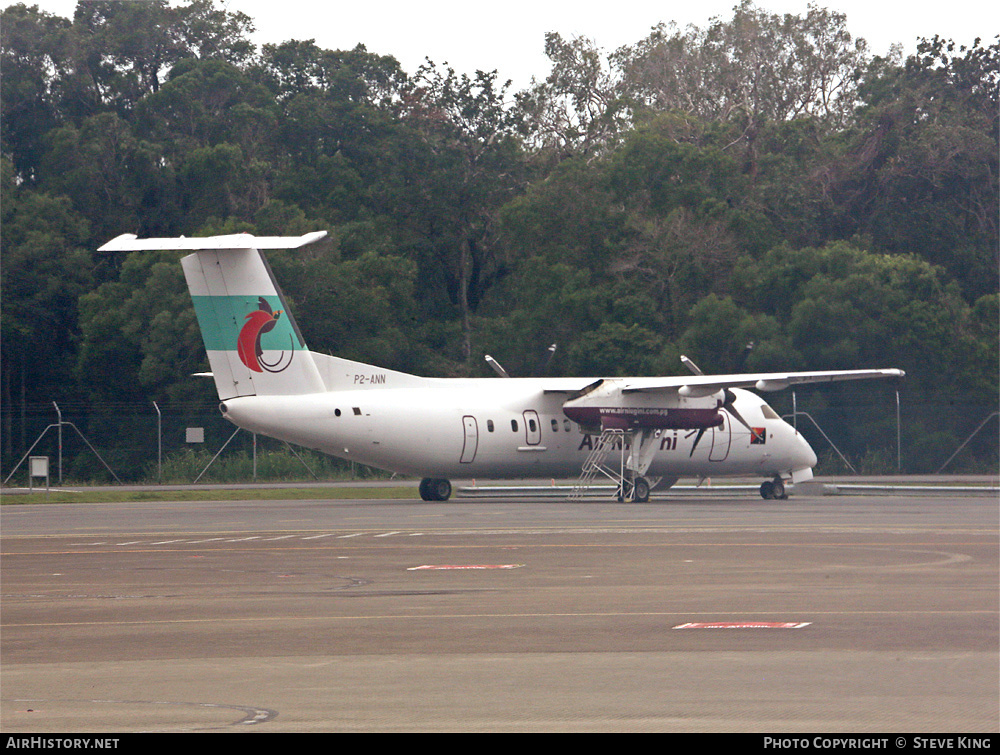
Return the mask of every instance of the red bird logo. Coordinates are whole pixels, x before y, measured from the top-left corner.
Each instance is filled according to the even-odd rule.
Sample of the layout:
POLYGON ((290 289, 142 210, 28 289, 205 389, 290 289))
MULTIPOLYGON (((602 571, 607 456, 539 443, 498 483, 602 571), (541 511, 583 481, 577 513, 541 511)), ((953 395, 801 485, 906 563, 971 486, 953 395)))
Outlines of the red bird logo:
POLYGON ((276 363, 268 363, 263 360, 263 351, 261 345, 261 336, 274 328, 283 311, 273 312, 269 304, 263 297, 259 297, 258 309, 245 316, 246 321, 241 330, 238 337, 237 349, 240 360, 251 370, 255 372, 279 372, 287 368, 290 363, 292 351, 290 349, 288 360, 283 363, 284 350, 276 363))

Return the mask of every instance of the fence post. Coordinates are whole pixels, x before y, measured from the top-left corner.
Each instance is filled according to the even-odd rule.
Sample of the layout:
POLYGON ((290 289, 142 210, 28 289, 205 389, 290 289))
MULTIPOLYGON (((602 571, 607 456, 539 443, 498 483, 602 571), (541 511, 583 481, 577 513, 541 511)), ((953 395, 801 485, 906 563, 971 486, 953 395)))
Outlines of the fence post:
POLYGON ((63 480, 63 467, 62 463, 63 455, 63 435, 62 430, 63 424, 61 416, 61 411, 56 402, 52 401, 53 404, 57 413, 58 423, 58 473, 59 485, 62 486, 63 480))
POLYGON ((157 413, 157 428, 158 450, 158 484, 162 484, 162 416, 156 401, 152 401, 153 405, 157 413))
POLYGON ((896 472, 903 472, 903 449, 900 430, 899 427, 899 392, 897 389, 896 394, 896 472))

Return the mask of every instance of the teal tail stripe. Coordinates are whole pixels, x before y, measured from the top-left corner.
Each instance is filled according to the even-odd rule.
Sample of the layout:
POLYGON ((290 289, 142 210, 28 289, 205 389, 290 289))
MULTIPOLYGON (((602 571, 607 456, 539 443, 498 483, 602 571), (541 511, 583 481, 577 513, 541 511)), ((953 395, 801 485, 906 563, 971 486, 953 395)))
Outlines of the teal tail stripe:
POLYGON ((264 300, 274 313, 281 311, 270 330, 259 335, 262 350, 297 350, 306 348, 294 329, 294 323, 279 296, 191 296, 207 351, 237 351, 241 332, 250 321, 246 318, 261 309, 260 299, 264 300))

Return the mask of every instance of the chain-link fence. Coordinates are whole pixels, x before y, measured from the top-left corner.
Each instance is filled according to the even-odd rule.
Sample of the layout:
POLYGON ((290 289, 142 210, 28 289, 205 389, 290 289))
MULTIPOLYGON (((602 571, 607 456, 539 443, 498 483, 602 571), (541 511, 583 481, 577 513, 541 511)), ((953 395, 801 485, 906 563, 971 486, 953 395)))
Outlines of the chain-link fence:
POLYGON ((2 410, 3 446, 2 478, 7 485, 20 484, 27 480, 27 456, 49 456, 52 485, 67 482, 92 483, 126 482, 164 483, 324 480, 374 476, 377 471, 241 430, 222 418, 217 404, 168 404, 151 401, 147 404, 102 404, 68 403, 33 404, 2 410))
MULTIPOLYGON (((52 484, 121 482, 166 483, 328 480, 379 476, 382 472, 239 430, 221 417, 216 403, 34 403, 0 407, 3 454, 0 473, 6 485, 27 484, 27 456, 49 456, 52 484)), ((816 474, 967 473, 998 473, 999 455, 997 406, 963 403, 943 395, 909 394, 891 389, 852 389, 828 392, 786 391, 766 396, 774 409, 805 436, 819 456, 816 474)))

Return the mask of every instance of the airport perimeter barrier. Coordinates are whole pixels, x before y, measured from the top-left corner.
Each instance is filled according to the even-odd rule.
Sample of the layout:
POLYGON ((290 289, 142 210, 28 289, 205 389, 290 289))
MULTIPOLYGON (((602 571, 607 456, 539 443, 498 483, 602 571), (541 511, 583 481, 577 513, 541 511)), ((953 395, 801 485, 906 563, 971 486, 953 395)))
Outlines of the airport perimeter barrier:
MULTIPOLYGON (((376 471, 239 430, 221 417, 216 400, 192 402, 110 402, 64 401, 0 404, 0 481, 8 485, 27 480, 28 455, 49 455, 53 484, 69 480, 80 482, 221 482, 298 479, 309 480, 377 476, 376 471)), ((915 406, 897 391, 845 394, 849 401, 835 405, 828 397, 786 391, 768 395, 769 403, 804 435, 819 455, 818 476, 910 473, 996 473, 998 463, 997 407, 957 403, 949 398, 931 401, 923 394, 915 406)))

